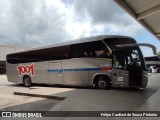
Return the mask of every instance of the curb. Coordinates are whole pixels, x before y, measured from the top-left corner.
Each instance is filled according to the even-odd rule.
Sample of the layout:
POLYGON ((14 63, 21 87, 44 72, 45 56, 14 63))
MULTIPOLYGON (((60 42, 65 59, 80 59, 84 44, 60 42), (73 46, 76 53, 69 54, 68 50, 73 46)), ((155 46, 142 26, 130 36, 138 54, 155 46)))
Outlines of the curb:
POLYGON ((50 99, 63 100, 67 97, 62 97, 49 95, 45 95, 35 94, 27 93, 17 92, 13 92, 14 95, 21 95, 25 96, 38 97, 50 99))

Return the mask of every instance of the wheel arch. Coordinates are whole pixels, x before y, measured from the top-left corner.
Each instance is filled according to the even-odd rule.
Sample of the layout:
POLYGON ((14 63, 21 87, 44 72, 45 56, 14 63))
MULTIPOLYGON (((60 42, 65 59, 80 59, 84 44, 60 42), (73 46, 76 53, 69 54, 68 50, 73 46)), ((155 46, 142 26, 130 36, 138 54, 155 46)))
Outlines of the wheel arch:
POLYGON ((27 87, 31 87, 32 85, 32 80, 30 76, 28 75, 24 75, 23 78, 23 84, 27 87), (26 79, 27 78, 29 79, 26 79))
POLYGON ((31 79, 31 76, 27 75, 23 75, 23 81, 25 77, 30 77, 31 79))
POLYGON ((30 76, 28 75, 24 75, 23 77, 23 81, 24 83, 24 78, 27 77, 29 77, 31 80, 32 83, 32 80, 30 76))
POLYGON ((100 77, 98 76, 103 76, 107 77, 110 81, 111 83, 111 79, 109 75, 104 73, 98 73, 94 75, 92 79, 92 85, 95 85, 96 81, 96 78, 100 77))

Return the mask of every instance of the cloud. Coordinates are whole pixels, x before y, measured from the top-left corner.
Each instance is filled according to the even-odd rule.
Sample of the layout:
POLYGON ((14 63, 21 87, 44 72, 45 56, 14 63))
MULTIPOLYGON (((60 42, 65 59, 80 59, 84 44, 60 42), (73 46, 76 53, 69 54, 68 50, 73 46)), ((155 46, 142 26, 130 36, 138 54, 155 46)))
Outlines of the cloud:
POLYGON ((0 19, 3 21, 0 21, 1 30, 0 31, 0 38, 2 38, 0 42, 3 44, 14 45, 19 45, 25 47, 31 47, 48 44, 60 41, 61 40, 69 39, 71 37, 69 36, 64 28, 65 22, 62 18, 63 18, 62 14, 59 13, 60 8, 56 8, 58 6, 50 4, 49 6, 45 0, 35 0, 37 1, 29 0, 17 0, 11 1, 13 0, 9 0, 5 2, 4 1, 0 1, 0 3, 4 4, 0 4, 0 8, 5 8, 1 6, 8 6, 8 8, 6 9, 1 9, 0 14, 0 19))
MULTIPOLYGON (((92 2, 89 0, 74 0, 74 7, 76 15, 82 18, 86 18, 90 20, 91 21, 92 31, 97 31, 95 32, 101 31, 102 34, 102 30, 95 28, 99 28, 97 26, 104 26, 103 29, 103 33, 114 34, 120 34, 125 35, 125 34, 133 36, 137 33, 142 30, 142 27, 132 18, 121 9, 120 9, 118 5, 111 0, 92 0, 92 2)), ((101 28, 103 27, 99 27, 101 28)))
POLYGON ((111 0, 53 0, 10 0, 0 0, 0 44, 28 47, 35 47, 43 45, 52 44, 56 42, 65 41, 72 39, 76 39, 82 37, 97 35, 102 34, 116 34, 129 35, 133 36, 140 31, 141 31, 141 27, 130 17, 122 10, 111 0))
POLYGON ((93 24, 99 24, 97 23, 101 24, 112 23, 117 23, 117 20, 119 20, 119 24, 124 22, 128 24, 130 21, 129 22, 127 18, 125 21, 120 21, 119 19, 120 17, 123 18, 122 10, 118 8, 118 6, 111 0, 92 0, 92 2, 89 0, 74 0, 74 5, 76 13, 82 17, 90 17, 91 20, 93 24))

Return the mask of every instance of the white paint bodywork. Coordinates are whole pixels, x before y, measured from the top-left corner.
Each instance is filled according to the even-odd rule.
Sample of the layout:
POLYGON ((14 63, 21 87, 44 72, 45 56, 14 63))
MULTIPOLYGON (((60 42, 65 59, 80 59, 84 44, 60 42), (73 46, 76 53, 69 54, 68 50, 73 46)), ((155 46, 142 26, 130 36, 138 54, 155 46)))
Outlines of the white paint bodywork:
MULTIPOLYGON (((94 58, 72 58, 74 59, 64 60, 49 61, 41 62, 34 62, 35 71, 35 75, 34 76, 28 75, 31 77, 32 81, 32 83, 42 83, 57 84, 76 85, 93 85, 93 80, 95 76, 100 74, 107 75, 110 79, 111 77, 111 71, 109 70, 89 70, 75 71, 77 69, 85 69, 89 68, 90 69, 99 68, 103 68, 105 67, 101 64, 109 65, 106 67, 110 68, 112 67, 111 60, 112 59, 94 58), (53 72, 47 70, 57 70, 61 69, 66 70, 70 69, 74 71, 61 71, 53 72)), ((19 76, 17 69, 17 66, 20 64, 11 64, 7 63, 7 73, 8 81, 11 82, 19 83, 23 83, 23 76, 25 75, 19 76)), ((23 63, 23 65, 30 65, 33 63, 23 63)))

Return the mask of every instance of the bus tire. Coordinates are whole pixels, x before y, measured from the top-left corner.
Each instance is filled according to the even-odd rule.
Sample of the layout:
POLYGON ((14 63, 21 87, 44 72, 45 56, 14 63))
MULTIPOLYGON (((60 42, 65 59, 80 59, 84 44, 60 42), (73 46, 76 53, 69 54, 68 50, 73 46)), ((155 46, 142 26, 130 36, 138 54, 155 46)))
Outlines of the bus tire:
POLYGON ((29 76, 24 76, 23 80, 23 84, 27 87, 31 87, 32 84, 31 79, 29 76))
POLYGON ((160 73, 160 69, 159 70, 158 68, 157 73, 160 73))
POLYGON ((110 89, 110 82, 109 78, 108 78, 105 76, 98 76, 95 83, 96 88, 101 89, 110 89))

